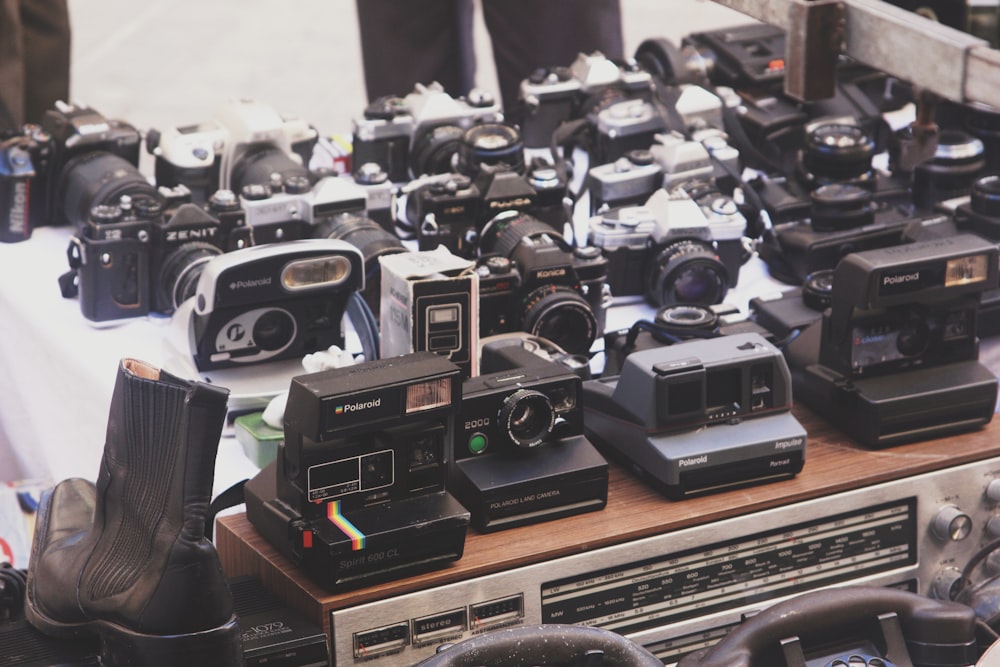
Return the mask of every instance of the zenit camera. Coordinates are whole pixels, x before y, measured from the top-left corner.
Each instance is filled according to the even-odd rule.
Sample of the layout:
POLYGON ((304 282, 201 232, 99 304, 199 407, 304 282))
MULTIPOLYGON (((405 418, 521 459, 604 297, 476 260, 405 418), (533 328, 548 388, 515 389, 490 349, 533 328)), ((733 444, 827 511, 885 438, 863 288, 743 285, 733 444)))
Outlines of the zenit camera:
POLYGON ((722 302, 730 287, 736 285, 745 256, 743 241, 747 223, 733 199, 719 191, 712 181, 691 181, 670 191, 658 190, 641 206, 619 207, 594 216, 589 223, 589 244, 600 248, 607 259, 608 279, 612 294, 616 296, 643 295, 652 305, 693 304, 709 305, 722 302))
POLYGON ((462 557, 469 514, 446 490, 447 468, 453 447, 462 393, 459 367, 432 352, 420 352, 294 377, 291 383, 285 414, 284 437, 276 459, 245 485, 248 520, 279 550, 299 566, 312 579, 331 590, 357 587, 438 567, 462 557))
POLYGON ((757 333, 744 333, 685 342, 628 354, 619 375, 584 382, 585 433, 607 455, 622 459, 634 471, 672 499, 792 477, 802 470, 807 433, 791 413, 792 387, 789 371, 781 352, 757 333))
POLYGON ((188 329, 190 350, 198 369, 202 371, 243 366, 259 362, 299 357, 335 345, 344 347, 343 318, 350 296, 364 287, 363 259, 359 250, 345 241, 325 239, 306 239, 287 243, 256 246, 213 257, 202 267, 194 296, 185 303, 190 303, 190 313, 178 313, 175 317, 189 316, 188 329))
POLYGON ((969 233, 949 237, 850 254, 843 258, 834 270, 830 306, 820 321, 805 329, 786 349, 798 398, 864 444, 879 447, 973 429, 991 421, 997 396, 997 377, 978 361, 977 323, 981 293, 997 287, 999 254, 996 245, 969 233))
POLYGON ((497 216, 485 228, 480 239, 481 258, 477 261, 476 270, 479 276, 480 337, 513 331, 523 331, 548 339, 572 354, 587 354, 598 335, 603 332, 610 295, 606 285, 608 262, 595 247, 571 247, 562 236, 547 224, 530 215, 511 211, 497 216))
POLYGON ((253 100, 235 99, 227 102, 207 122, 160 131, 151 129, 147 134, 147 149, 155 158, 155 179, 158 185, 172 187, 182 184, 189 189, 195 202, 204 202, 218 189, 227 189, 240 194, 244 185, 252 184, 268 184, 275 173, 286 179, 292 176, 308 176, 308 165, 318 138, 316 130, 299 118, 283 116, 271 106, 253 100))
POLYGON ((438 82, 427 85, 417 84, 413 91, 403 97, 389 96, 377 99, 366 107, 362 117, 353 120, 353 150, 352 161, 355 172, 367 163, 376 163, 387 173, 392 182, 402 182, 421 175, 447 173, 453 170, 457 152, 464 131, 475 124, 502 120, 503 116, 499 105, 491 94, 476 90, 463 98, 455 98, 448 94, 438 82))
POLYGON ((489 532, 601 509, 607 502, 608 464, 584 436, 581 378, 563 365, 534 357, 527 366, 474 377, 464 381, 460 425, 449 475, 449 489, 471 512, 472 525, 481 531, 489 532))

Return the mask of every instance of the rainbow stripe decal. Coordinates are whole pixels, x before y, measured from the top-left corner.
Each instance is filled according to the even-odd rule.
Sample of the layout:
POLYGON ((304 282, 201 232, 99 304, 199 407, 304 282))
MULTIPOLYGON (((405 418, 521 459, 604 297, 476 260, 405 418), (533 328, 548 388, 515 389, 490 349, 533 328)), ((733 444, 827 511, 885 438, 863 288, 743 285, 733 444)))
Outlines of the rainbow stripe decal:
POLYGON ((366 536, 360 531, 344 516, 340 513, 340 501, 334 501, 328 504, 328 519, 344 533, 348 537, 351 539, 353 551, 359 551, 365 549, 365 544, 366 536))

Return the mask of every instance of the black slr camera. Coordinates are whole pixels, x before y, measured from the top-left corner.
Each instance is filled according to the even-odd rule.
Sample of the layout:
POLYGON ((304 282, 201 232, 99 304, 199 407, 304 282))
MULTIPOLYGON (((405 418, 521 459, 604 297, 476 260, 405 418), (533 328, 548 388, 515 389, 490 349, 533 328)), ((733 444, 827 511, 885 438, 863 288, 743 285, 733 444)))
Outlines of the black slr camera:
POLYGON ((480 337, 513 331, 523 331, 548 339, 572 354, 587 354, 597 336, 603 332, 609 297, 606 280, 608 262, 595 247, 570 247, 562 236, 545 223, 527 214, 509 212, 498 215, 487 225, 480 240, 481 256, 475 268, 479 276, 480 337))
POLYGON ((158 185, 172 187, 183 185, 189 189, 196 204, 204 202, 218 189, 227 189, 240 194, 246 184, 268 184, 273 174, 278 174, 284 179, 294 176, 308 176, 308 167, 318 136, 317 131, 301 119, 283 116, 270 106, 253 100, 231 100, 221 107, 211 121, 162 131, 150 130, 147 134, 147 149, 155 158, 155 179, 158 185))
POLYGON ((568 177, 545 160, 537 158, 526 164, 523 144, 519 130, 513 125, 489 122, 476 125, 465 131, 457 150, 456 172, 432 178, 417 184, 407 197, 406 216, 417 238, 419 250, 431 250, 442 244, 457 255, 471 259, 476 255, 480 233, 488 221, 500 213, 512 210, 530 214, 547 223, 555 230, 562 231, 569 219, 564 200, 568 191, 568 177))
POLYGON ((447 173, 453 170, 459 144, 466 129, 476 124, 502 120, 503 116, 500 108, 493 96, 481 91, 472 91, 466 98, 455 98, 446 93, 438 82, 427 85, 419 84, 406 97, 390 96, 377 99, 367 106, 362 117, 353 121, 353 146, 352 163, 355 173, 367 163, 376 163, 387 173, 392 182, 403 182, 422 175, 447 173))
POLYGON ((608 281, 613 296, 643 295, 652 305, 693 304, 709 305, 721 302, 730 288, 737 283, 740 269, 745 260, 743 238, 746 232, 746 220, 731 197, 719 192, 712 181, 693 181, 681 185, 670 191, 658 190, 641 206, 615 208, 591 218, 589 225, 589 245, 601 248, 608 263, 608 281))
POLYGON ((71 272, 61 279, 66 297, 78 292, 82 314, 88 319, 97 322, 143 316, 152 313, 170 314, 182 302, 192 295, 205 261, 217 255, 251 245, 253 239, 244 223, 244 215, 234 195, 228 191, 218 191, 205 206, 199 206, 188 201, 185 188, 172 190, 161 189, 157 197, 124 195, 116 201, 93 207, 86 221, 72 238, 67 251, 71 272), (75 277, 75 290, 67 287, 67 281, 75 277))
POLYGON ((606 505, 608 472, 606 462, 583 435, 583 416, 581 378, 561 364, 544 360, 528 351, 528 365, 471 378, 464 382, 460 425, 449 475, 449 489, 470 511, 473 526, 482 531, 494 531, 599 509, 606 505))
POLYGON ((990 422, 995 406, 998 385, 995 375, 978 361, 977 323, 982 292, 997 288, 999 254, 996 245, 969 233, 850 254, 840 261, 833 273, 830 306, 819 321, 807 327, 785 348, 798 398, 864 444, 878 447, 969 430, 990 422))
POLYGON ((363 586, 441 566, 462 556, 469 514, 446 490, 447 468, 453 446, 462 393, 460 368, 433 352, 421 352, 293 377, 285 413, 284 438, 276 459, 246 484, 247 518, 271 543, 315 581, 330 590, 363 586))
POLYGON ((45 172, 51 152, 51 137, 36 125, 26 125, 19 134, 0 139, 0 220, 4 221, 0 229, 0 242, 12 243, 25 240, 30 237, 34 227, 46 224, 44 217, 45 208, 42 203, 45 172))

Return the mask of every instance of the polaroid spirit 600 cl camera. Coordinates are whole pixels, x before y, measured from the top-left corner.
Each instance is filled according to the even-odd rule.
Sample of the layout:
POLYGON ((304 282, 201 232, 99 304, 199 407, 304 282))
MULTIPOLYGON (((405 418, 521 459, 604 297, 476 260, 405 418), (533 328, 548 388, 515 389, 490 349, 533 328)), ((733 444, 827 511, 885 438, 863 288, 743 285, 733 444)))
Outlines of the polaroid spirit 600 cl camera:
POLYGON ((247 518, 274 546, 301 567, 307 575, 330 590, 356 587, 437 567, 462 557, 469 514, 444 488, 462 394, 460 368, 435 353, 425 351, 304 375, 292 379, 285 414, 284 438, 276 459, 246 484, 247 518))
POLYGON ((997 377, 978 361, 977 327, 981 294, 998 286, 998 250, 996 245, 972 234, 959 235, 846 255, 834 269, 830 309, 787 346, 786 355, 792 369, 797 398, 866 445, 879 447, 970 430, 991 421, 997 397, 997 377))
POLYGON ((744 333, 691 341, 634 352, 626 357, 620 375, 584 382, 585 429, 588 436, 603 451, 622 460, 640 476, 673 499, 791 477, 800 472, 804 462, 806 431, 791 413, 792 387, 789 371, 781 352, 757 333, 744 333))

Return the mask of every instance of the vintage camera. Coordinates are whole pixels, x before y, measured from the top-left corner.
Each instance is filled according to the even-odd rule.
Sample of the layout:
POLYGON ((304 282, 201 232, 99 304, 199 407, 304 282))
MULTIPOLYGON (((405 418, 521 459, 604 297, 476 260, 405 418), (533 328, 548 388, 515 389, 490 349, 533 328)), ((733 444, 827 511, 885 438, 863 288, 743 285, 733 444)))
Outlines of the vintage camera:
POLYGON ((613 103, 633 99, 651 99, 652 77, 632 62, 620 66, 600 53, 596 52, 589 55, 581 53, 569 67, 550 67, 538 69, 521 82, 519 95, 525 144, 532 148, 548 147, 555 129, 563 122, 596 114, 613 103))
POLYGON ((824 269, 833 269, 842 258, 849 253, 892 246, 905 242, 905 235, 908 228, 935 224, 946 216, 942 213, 917 214, 907 205, 894 204, 873 196, 869 190, 851 184, 827 184, 816 189, 809 194, 811 206, 805 217, 798 220, 775 224, 764 233, 757 245, 758 254, 765 262, 771 275, 777 279, 790 284, 800 285, 808 275, 824 269))
POLYGON ((353 163, 356 169, 367 163, 376 163, 387 173, 392 182, 402 182, 421 175, 447 173, 453 170, 459 144, 466 129, 478 123, 499 121, 504 117, 493 95, 475 89, 465 98, 455 98, 448 94, 438 82, 427 85, 417 84, 412 92, 404 97, 390 96, 377 99, 366 107, 362 117, 353 121, 353 163))
POLYGON ((977 323, 981 293, 997 288, 999 252, 996 245, 969 233, 851 254, 843 258, 834 270, 830 308, 824 312, 821 321, 808 327, 785 348, 799 399, 865 445, 880 447, 973 429, 991 421, 996 401, 998 379, 978 361, 977 323))
POLYGON ((198 369, 202 371, 243 366, 259 362, 300 357, 335 345, 344 348, 343 317, 350 298, 364 287, 363 259, 359 250, 345 241, 326 239, 305 239, 286 243, 250 247, 211 258, 202 268, 193 297, 184 302, 173 316, 187 325, 190 350, 198 369))
POLYGON ((744 261, 743 238, 747 223, 732 198, 720 193, 712 181, 691 181, 670 191, 658 190, 643 205, 612 209, 592 217, 589 223, 589 244, 601 249, 608 262, 608 282, 614 296, 643 295, 653 305, 659 306, 683 303, 709 305, 722 302, 730 287, 737 283, 740 269, 744 261))
POLYGON ((481 258, 477 261, 476 270, 479 276, 480 336, 520 330, 548 339, 572 354, 586 354, 603 330, 609 298, 607 287, 607 260, 594 247, 570 247, 563 237, 548 225, 532 216, 511 211, 499 215, 488 224, 480 239, 481 258))
POLYGON ((202 207, 188 201, 186 188, 161 189, 157 197, 124 195, 114 203, 94 206, 87 220, 70 241, 68 255, 71 271, 61 282, 74 278, 82 312, 87 319, 96 322, 142 316, 152 313, 170 314, 183 301, 193 295, 203 264, 211 257, 250 245, 253 240, 245 225, 242 209, 232 192, 219 191, 202 207))
POLYGON ((502 370, 515 369, 531 365, 539 360, 558 364, 585 380, 591 379, 590 358, 585 354, 571 354, 549 339, 518 331, 492 335, 480 340, 480 373, 486 374, 502 370))
POLYGON ((642 204, 657 190, 663 186, 663 172, 649 149, 634 149, 612 162, 598 165, 589 169, 587 177, 587 184, 590 202, 591 215, 607 209, 642 204))
POLYGON ((791 477, 800 471, 804 462, 806 433, 790 411, 792 403, 792 382, 782 353, 757 333, 746 333, 690 341, 631 353, 626 358, 620 374, 583 383, 585 433, 604 453, 623 460, 634 471, 672 499, 791 477))
POLYGON ((26 125, 20 133, 0 140, 0 220, 4 221, 0 229, 0 242, 12 243, 25 240, 30 237, 34 227, 46 224, 44 198, 45 179, 52 148, 51 137, 36 125, 26 125))
POLYGON ((239 194, 247 184, 268 184, 272 174, 278 173, 283 179, 293 176, 308 176, 308 165, 318 137, 316 130, 300 119, 281 115, 271 106, 253 100, 233 99, 223 105, 208 122, 147 133, 147 149, 155 158, 155 180, 160 185, 171 187, 183 184, 189 188, 196 203, 204 202, 218 189, 229 189, 239 194))
POLYGON ((448 484, 449 490, 470 510, 472 525, 484 533, 601 509, 607 504, 608 464, 583 434, 583 409, 580 377, 560 364, 534 357, 527 366, 471 378, 464 381, 461 412, 448 484))
MULTIPOLYGON (((915 165, 910 174, 910 185, 914 204, 918 210, 930 211, 942 202, 968 196, 976 179, 984 173, 986 168, 986 157, 984 144, 981 140, 965 131, 957 128, 945 128, 938 131, 937 142, 933 156, 915 165)), ((905 143, 918 141, 912 125, 895 132, 889 150, 890 160, 889 165, 895 175, 903 175, 906 171, 898 166, 904 161, 898 156, 905 143)))
POLYGON ((439 567, 462 556, 470 514, 446 491, 447 468, 453 448, 462 395, 459 367, 432 352, 421 352, 293 377, 285 411, 284 438, 276 459, 246 484, 247 518, 279 550, 319 584, 332 591, 358 587, 439 567))

